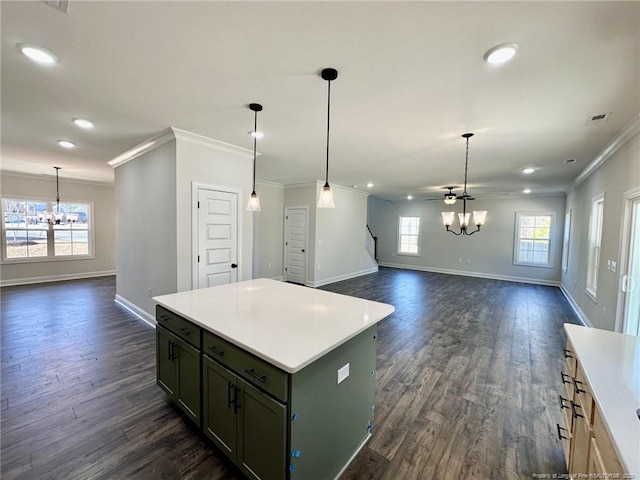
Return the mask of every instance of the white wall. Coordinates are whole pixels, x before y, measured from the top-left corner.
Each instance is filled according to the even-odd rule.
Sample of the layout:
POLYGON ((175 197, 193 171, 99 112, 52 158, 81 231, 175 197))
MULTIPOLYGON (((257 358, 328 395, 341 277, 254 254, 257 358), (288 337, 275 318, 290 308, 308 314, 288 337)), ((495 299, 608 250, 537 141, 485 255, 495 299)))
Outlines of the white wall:
POLYGON ((117 255, 116 256, 116 293, 121 301, 140 313, 146 312, 153 317, 155 304, 151 296, 175 292, 177 287, 176 206, 176 141, 170 141, 115 168, 115 198, 117 255))
POLYGON ((194 183, 214 188, 227 189, 238 193, 238 215, 239 237, 238 266, 238 281, 248 280, 252 278, 253 265, 253 222, 252 213, 245 210, 247 200, 252 190, 252 166, 253 152, 227 144, 179 130, 173 129, 176 139, 176 191, 177 215, 176 219, 177 237, 177 289, 182 292, 196 287, 192 285, 193 273, 193 230, 192 219, 194 206, 192 202, 192 187, 194 183))
MULTIPOLYGON (((488 210, 487 220, 481 231, 471 236, 456 236, 446 231, 442 224, 441 211, 450 208, 441 201, 415 201, 392 202, 370 197, 368 223, 374 235, 378 237, 378 258, 380 265, 439 272, 553 285, 559 285, 565 196, 531 197, 496 199, 477 199, 471 202, 473 210, 488 210), (551 212, 555 214, 556 225, 552 233, 552 248, 553 268, 521 266, 513 264, 516 212, 526 213, 551 212), (400 215, 420 216, 421 221, 420 256, 408 256, 396 254, 398 219, 400 215)), ((454 211, 462 211, 459 202, 452 206, 454 211)))
POLYGON ((367 250, 365 241, 367 210, 367 194, 348 188, 333 184, 332 187, 336 209, 319 209, 315 207, 324 182, 314 182, 309 184, 286 186, 284 198, 285 207, 300 207, 305 206, 309 207, 307 262, 307 285, 315 287, 377 271, 377 264, 367 250))
MULTIPOLYGON (((316 209, 315 267, 313 278, 313 286, 318 286, 349 278, 378 271, 378 265, 371 255, 366 247, 367 201, 368 194, 338 185, 332 185, 335 205, 335 209, 316 209)), ((316 193, 315 200, 319 197, 323 184, 319 181, 316 185, 316 193)))
MULTIPOLYGON (((0 285, 11 285, 115 274, 115 234, 113 205, 114 197, 114 186, 60 178, 59 183, 61 201, 93 202, 93 228, 95 233, 94 258, 59 261, 44 261, 16 264, 3 263, 0 274, 0 285)), ((14 173, 3 171, 0 177, 0 186, 3 197, 12 197, 55 200, 56 191, 55 176, 40 176, 14 173)))
POLYGON ((614 331, 621 264, 620 239, 622 224, 623 200, 624 192, 640 186, 640 135, 636 133, 634 137, 622 146, 587 178, 568 193, 566 210, 572 212, 572 224, 569 248, 569 262, 567 272, 562 274, 562 288, 583 316, 595 327, 614 331), (592 198, 603 193, 605 194, 601 251, 597 298, 595 302, 585 294, 588 257, 588 230, 592 198), (619 267, 615 273, 607 269, 607 260, 616 261, 619 267))
POLYGON ((255 187, 260 199, 261 211, 253 215, 254 232, 253 255, 253 278, 270 278, 282 280, 283 276, 284 217, 284 186, 280 184, 259 181, 255 187))

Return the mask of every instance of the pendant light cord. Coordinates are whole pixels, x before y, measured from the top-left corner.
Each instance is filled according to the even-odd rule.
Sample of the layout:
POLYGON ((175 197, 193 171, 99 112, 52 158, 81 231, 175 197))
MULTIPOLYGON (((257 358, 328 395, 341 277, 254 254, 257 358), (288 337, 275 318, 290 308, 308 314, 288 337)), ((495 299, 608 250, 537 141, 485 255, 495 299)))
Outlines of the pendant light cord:
POLYGON ((58 175, 59 169, 62 167, 54 167, 56 170, 56 208, 58 215, 60 212, 59 203, 60 199, 59 194, 59 184, 58 175))
POLYGON ((330 107, 331 85, 331 79, 328 82, 328 92, 327 115, 327 125, 326 148, 326 168, 325 187, 329 186, 328 180, 329 160, 329 147, 330 125, 330 107))
POLYGON ((466 137, 466 147, 465 164, 465 168, 464 187, 464 191, 463 193, 466 197, 467 193, 467 183, 468 163, 469 142, 469 137, 466 137))
POLYGON ((254 111, 254 124, 253 147, 253 185, 252 194, 255 194, 256 172, 256 160, 257 138, 256 136, 257 132, 257 111, 258 110, 254 111))

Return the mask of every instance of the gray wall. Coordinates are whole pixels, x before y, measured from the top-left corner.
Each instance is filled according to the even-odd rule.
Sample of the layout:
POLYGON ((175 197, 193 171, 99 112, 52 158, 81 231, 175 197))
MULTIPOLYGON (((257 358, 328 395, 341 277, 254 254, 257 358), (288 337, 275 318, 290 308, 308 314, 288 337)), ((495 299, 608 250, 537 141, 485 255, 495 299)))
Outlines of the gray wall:
MULTIPOLYGON (((93 227, 95 235, 94 258, 59 261, 44 261, 15 264, 3 263, 0 274, 0 285, 9 285, 89 277, 115 274, 115 234, 113 205, 114 197, 114 186, 61 178, 59 182, 61 201, 93 202, 93 227)), ((56 189, 55 176, 40 176, 3 172, 0 176, 0 184, 3 197, 11 197, 55 200, 56 189)))
POLYGON ((620 238, 622 226, 623 198, 624 192, 640 186, 640 135, 636 134, 632 139, 625 144, 587 178, 568 193, 566 209, 572 211, 572 223, 569 250, 569 262, 567 272, 562 274, 562 288, 574 304, 594 327, 614 331, 616 315, 616 305, 619 288, 619 276, 621 272, 620 257, 620 238), (604 204, 603 229, 597 297, 596 302, 585 294, 588 257, 588 230, 592 198, 603 193, 605 197, 604 204), (618 268, 616 272, 606 269, 608 259, 618 262, 618 268))
MULTIPOLYGON (((488 210, 487 220, 481 231, 471 236, 455 236, 445 230, 442 224, 441 211, 448 207, 441 201, 417 201, 390 202, 373 197, 369 198, 368 223, 374 235, 378 237, 378 258, 381 265, 430 271, 554 285, 558 285, 560 280, 562 239, 565 203, 565 196, 531 197, 495 199, 478 199, 471 202, 473 210, 488 210), (553 268, 523 266, 513 265, 513 255, 516 212, 526 213, 545 212, 554 212, 556 224, 552 234, 552 248, 553 268), (421 220, 420 256, 396 255, 398 219, 400 215, 420 216, 421 220)), ((457 202, 452 210, 461 212, 461 205, 457 202)))
POLYGON ((271 278, 279 280, 283 279, 284 211, 284 185, 267 182, 257 182, 256 190, 259 196, 262 210, 253 215, 254 232, 253 255, 253 278, 271 278))
POLYGON ((177 286, 176 174, 176 141, 171 141, 161 146, 115 168, 115 190, 116 232, 117 252, 116 259, 117 277, 116 294, 131 307, 153 314, 155 306, 151 296, 176 292, 177 286))
POLYGON ((377 271, 377 264, 367 250, 365 241, 367 210, 367 194, 337 185, 332 185, 336 207, 332 209, 318 209, 316 206, 323 182, 315 182, 311 184, 285 186, 284 202, 286 207, 296 207, 309 206, 307 264, 307 285, 315 287, 377 271))

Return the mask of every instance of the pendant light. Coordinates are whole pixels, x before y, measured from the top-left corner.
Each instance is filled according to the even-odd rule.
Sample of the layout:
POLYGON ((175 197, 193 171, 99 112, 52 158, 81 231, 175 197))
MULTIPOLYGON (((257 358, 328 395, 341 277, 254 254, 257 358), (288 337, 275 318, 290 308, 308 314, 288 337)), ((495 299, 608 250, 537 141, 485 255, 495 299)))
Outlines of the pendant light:
POLYGON ((263 109, 262 105, 256 103, 252 103, 248 106, 254 113, 254 128, 252 132, 253 142, 253 177, 252 192, 250 195, 246 209, 248 211, 261 211, 260 203, 259 198, 255 190, 256 176, 256 144, 258 135, 257 134, 257 113, 263 109))
POLYGON ((331 86, 331 82, 337 78, 338 74, 337 70, 330 68, 326 68, 321 71, 321 77, 328 82, 327 121, 326 164, 326 171, 325 182, 317 204, 317 208, 335 208, 333 193, 328 181, 329 161, 329 145, 330 123, 330 108, 331 86))
POLYGON ((72 224, 77 222, 79 214, 71 212, 61 212, 60 209, 59 180, 59 171, 62 167, 53 167, 56 172, 56 204, 55 208, 52 212, 48 212, 38 214, 38 219, 41 221, 46 221, 50 225, 63 225, 67 223, 72 224))
POLYGON ((473 133, 466 133, 461 136, 466 139, 465 170, 464 187, 463 194, 457 198, 462 199, 463 205, 463 212, 458 214, 460 226, 460 230, 457 232, 451 229, 450 228, 454 221, 455 216, 455 212, 442 212, 442 218, 446 230, 455 235, 471 235, 479 231, 486 219, 487 211, 473 211, 474 222, 476 226, 476 230, 469 232, 468 230, 468 226, 471 214, 466 212, 466 200, 475 200, 467 192, 468 155, 469 149, 469 138, 473 136, 473 133))

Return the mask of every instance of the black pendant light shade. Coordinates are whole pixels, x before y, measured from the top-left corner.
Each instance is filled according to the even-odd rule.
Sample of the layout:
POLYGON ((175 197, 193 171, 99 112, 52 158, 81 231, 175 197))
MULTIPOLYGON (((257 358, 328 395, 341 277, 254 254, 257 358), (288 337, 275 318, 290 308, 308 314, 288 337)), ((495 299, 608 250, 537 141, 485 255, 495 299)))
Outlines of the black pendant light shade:
POLYGON ((263 109, 262 105, 256 103, 252 103, 248 106, 254 113, 254 128, 252 132, 253 142, 253 175, 252 192, 249 198, 246 210, 249 211, 261 211, 260 203, 259 198, 255 190, 256 176, 256 157, 257 127, 257 113, 263 109))
POLYGON ((321 77, 328 82, 327 120, 326 153, 326 168, 325 183, 324 185, 318 201, 317 208, 335 208, 332 191, 328 181, 329 163, 329 149, 330 127, 330 109, 331 87, 331 81, 335 80, 338 76, 337 70, 332 68, 326 68, 321 71, 321 77))

